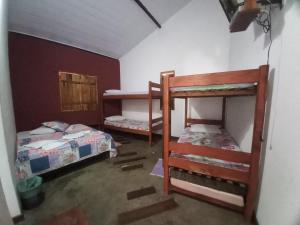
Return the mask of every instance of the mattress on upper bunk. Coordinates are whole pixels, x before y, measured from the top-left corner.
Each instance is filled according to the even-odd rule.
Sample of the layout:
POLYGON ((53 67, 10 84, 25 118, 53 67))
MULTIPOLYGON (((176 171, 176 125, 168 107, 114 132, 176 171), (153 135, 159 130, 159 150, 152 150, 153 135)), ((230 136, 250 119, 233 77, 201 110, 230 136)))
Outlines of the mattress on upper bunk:
POLYGON ((258 85, 255 83, 243 83, 239 84, 230 84, 216 85, 198 86, 194 86, 182 87, 170 88, 171 92, 182 92, 199 91, 204 91, 202 92, 209 91, 224 91, 228 90, 245 89, 251 89, 256 87, 258 85))
POLYGON ((31 135, 29 131, 21 132, 17 134, 17 145, 16 167, 17 177, 20 179, 28 178, 37 175, 65 166, 102 153, 108 151, 110 152, 110 157, 114 157, 117 153, 113 139, 109 134, 91 128, 87 130, 78 131, 74 133, 56 132, 51 134, 35 135, 31 135))
POLYGON ((144 121, 129 119, 125 119, 123 120, 113 121, 105 120, 104 123, 106 125, 122 128, 132 129, 136 130, 149 131, 149 125, 148 121, 144 121))
MULTIPOLYGON (((195 145, 200 145, 205 146, 222 149, 225 151, 227 150, 240 151, 239 147, 234 140, 225 129, 219 129, 221 132, 217 133, 192 132, 190 127, 186 127, 184 131, 179 138, 178 143, 189 143, 195 145)), ((223 160, 211 158, 210 157, 194 155, 190 154, 184 154, 172 153, 172 156, 186 158, 192 161, 223 167, 228 168, 235 169, 243 171, 249 171, 249 165, 244 164, 240 163, 231 162, 223 160)))
POLYGON ((123 91, 116 91, 114 92, 106 92, 102 95, 106 96, 110 96, 123 95, 146 95, 150 92, 146 91, 135 92, 123 91))

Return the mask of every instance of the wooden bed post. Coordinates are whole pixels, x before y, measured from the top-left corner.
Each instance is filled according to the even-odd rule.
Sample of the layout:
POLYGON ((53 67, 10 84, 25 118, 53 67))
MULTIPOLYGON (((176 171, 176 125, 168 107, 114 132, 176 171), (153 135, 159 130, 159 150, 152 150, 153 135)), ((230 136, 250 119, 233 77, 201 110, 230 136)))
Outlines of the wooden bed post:
POLYGON ((222 102, 222 123, 221 121, 222 125, 221 123, 221 128, 225 129, 226 115, 226 99, 227 101, 226 97, 223 97, 222 102))
POLYGON ((149 118, 149 144, 151 147, 152 143, 152 118, 153 120, 152 115, 152 88, 150 80, 148 83, 148 94, 149 92, 148 98, 148 102, 149 118))
MULTIPOLYGON (((98 107, 99 113, 98 113, 99 115, 99 129, 102 130, 104 129, 104 106, 103 95, 104 93, 102 85, 99 85, 99 95, 98 93, 99 97, 98 99, 99 101, 99 109, 98 107)), ((100 83, 102 83, 101 81, 100 83)))
POLYGON ((185 106, 184 121, 184 128, 188 127, 187 126, 187 122, 188 112, 188 99, 186 96, 185 101, 185 106))
POLYGON ((169 151, 170 131, 171 124, 170 121, 170 107, 169 103, 170 103, 169 82, 169 76, 167 75, 163 77, 163 153, 164 159, 163 157, 164 173, 164 193, 168 194, 169 192, 169 151))
POLYGON ((252 218, 255 205, 256 201, 257 188, 259 180, 259 169, 261 149, 262 136, 263 132, 264 118, 265 110, 267 82, 268 82, 268 69, 269 69, 268 65, 264 65, 259 67, 259 83, 258 81, 256 100, 255 113, 252 143, 250 173, 248 188, 248 191, 246 199, 246 203, 244 215, 248 221, 252 218))

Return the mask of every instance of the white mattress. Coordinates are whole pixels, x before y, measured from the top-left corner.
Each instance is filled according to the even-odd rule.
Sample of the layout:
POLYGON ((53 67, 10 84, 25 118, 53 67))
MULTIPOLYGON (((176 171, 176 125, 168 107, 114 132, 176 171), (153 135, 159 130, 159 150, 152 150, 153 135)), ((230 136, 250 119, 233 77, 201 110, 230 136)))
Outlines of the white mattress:
POLYGON ((207 196, 212 198, 226 202, 241 207, 245 206, 244 205, 244 200, 242 196, 221 191, 211 188, 199 185, 185 181, 174 178, 171 178, 170 181, 172 185, 182 189, 187 190, 194 193, 207 196))
POLYGON ((137 95, 148 94, 148 91, 133 92, 127 91, 120 91, 120 92, 104 93, 104 96, 108 96, 121 95, 137 95))

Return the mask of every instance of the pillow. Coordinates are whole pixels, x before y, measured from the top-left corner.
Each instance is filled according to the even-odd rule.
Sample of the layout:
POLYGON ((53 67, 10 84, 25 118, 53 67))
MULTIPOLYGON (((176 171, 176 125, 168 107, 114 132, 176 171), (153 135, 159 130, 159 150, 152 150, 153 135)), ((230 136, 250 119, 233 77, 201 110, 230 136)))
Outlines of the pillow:
POLYGON ((69 125, 69 124, 57 121, 52 121, 48 122, 45 122, 41 124, 43 125, 50 128, 55 129, 53 130, 64 132, 67 128, 69 125))
POLYGON ((53 129, 48 127, 47 127, 42 126, 29 132, 31 135, 38 135, 49 134, 57 132, 53 129))
POLYGON ((108 121, 112 121, 110 122, 117 121, 121 121, 127 119, 125 117, 119 115, 113 116, 112 116, 104 118, 108 121))
POLYGON ((72 124, 74 125, 70 125, 65 131, 66 133, 71 134, 83 131, 86 131, 93 130, 93 128, 87 126, 82 124, 72 124))
POLYGON ((209 133, 220 134, 222 133, 220 129, 219 130, 219 126, 215 125, 198 124, 192 124, 190 130, 192 132, 198 132, 209 133))

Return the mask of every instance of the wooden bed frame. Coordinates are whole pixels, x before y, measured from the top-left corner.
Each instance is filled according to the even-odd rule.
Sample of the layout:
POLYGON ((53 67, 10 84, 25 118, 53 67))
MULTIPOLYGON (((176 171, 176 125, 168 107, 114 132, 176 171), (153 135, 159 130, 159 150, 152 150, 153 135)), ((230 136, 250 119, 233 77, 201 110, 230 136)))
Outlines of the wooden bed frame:
POLYGON ((164 76, 163 81, 163 90, 164 152, 164 191, 167 195, 171 191, 177 192, 239 211, 244 213, 245 219, 250 220, 253 215, 254 210, 259 179, 259 167, 263 127, 265 110, 267 81, 268 77, 268 65, 262 65, 257 69, 236 71, 197 75, 181 76, 176 77, 168 75, 164 76), (179 143, 171 141, 170 102, 172 98, 185 98, 185 128, 189 124, 197 123, 206 124, 215 124, 225 127, 225 120, 226 98, 233 96, 247 96, 249 95, 256 95, 256 100, 254 124, 251 154, 244 151, 239 152, 230 150, 225 151, 221 149, 204 146, 200 146, 184 143, 179 143), (247 187, 247 193, 244 202, 244 208, 215 198, 191 192, 177 187, 171 184, 170 179, 170 167, 181 169, 245 184, 247 187), (191 119, 187 115, 187 99, 193 97, 223 97, 222 120, 191 119), (195 162, 190 161, 187 159, 169 156, 171 152, 197 155, 239 163, 241 163, 249 165, 249 170, 244 172, 239 170, 226 168, 218 166, 195 162), (240 83, 256 83, 257 87, 248 89, 238 89, 218 91, 197 91, 171 92, 170 88, 194 86, 216 85, 229 84, 237 84, 240 83))
POLYGON ((163 119, 164 118, 160 117, 153 119, 153 99, 162 99, 161 85, 160 84, 149 81, 148 84, 148 93, 144 94, 132 94, 124 95, 126 94, 118 95, 102 95, 105 93, 102 91, 100 102, 100 106, 101 118, 100 127, 103 129, 108 129, 113 130, 130 133, 148 136, 149 143, 150 147, 152 145, 153 133, 155 131, 162 129, 163 127, 162 123, 163 119), (109 125, 105 125, 104 122, 105 117, 104 114, 104 102, 114 100, 130 100, 139 100, 143 99, 148 100, 148 105, 149 115, 148 119, 149 125, 149 129, 148 131, 144 130, 133 129, 117 127, 109 125))

